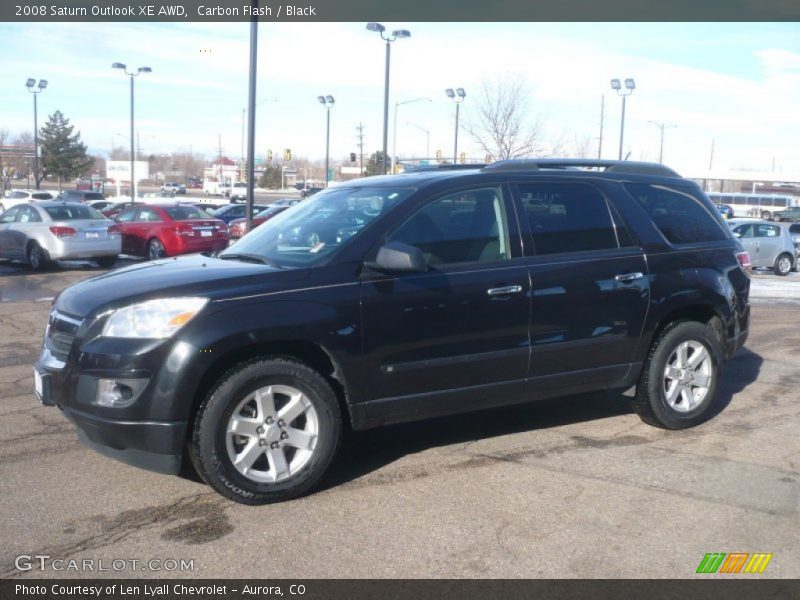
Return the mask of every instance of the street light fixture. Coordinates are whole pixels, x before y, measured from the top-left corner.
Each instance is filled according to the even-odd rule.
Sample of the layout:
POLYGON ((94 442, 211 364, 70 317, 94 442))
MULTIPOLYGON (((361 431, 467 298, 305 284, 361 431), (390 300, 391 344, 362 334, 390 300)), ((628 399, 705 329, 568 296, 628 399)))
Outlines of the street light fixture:
POLYGON ((385 26, 379 23, 371 22, 366 25, 367 30, 377 32, 386 43, 384 105, 383 133, 382 164, 383 173, 387 173, 388 133, 389 88, 391 43, 398 39, 408 38, 412 37, 410 31, 404 29, 400 30, 395 30, 389 35, 385 34, 386 30, 385 26))
POLYGON ((391 172, 394 173, 396 164, 397 155, 396 151, 397 131, 397 115, 398 107, 401 105, 409 104, 422 101, 432 102, 432 99, 428 97, 422 97, 400 102, 396 102, 394 112, 393 137, 393 150, 391 164, 391 172))
POLYGON ((326 96, 318 96, 318 100, 326 109, 326 140, 325 163, 325 186, 327 189, 329 178, 329 151, 330 129, 330 110, 333 106, 335 102, 334 98, 331 94, 326 96))
POLYGON ((627 96, 631 95, 636 87, 634 79, 630 78, 624 79, 624 89, 620 82, 620 80, 615 78, 610 81, 612 90, 616 91, 618 95, 622 97, 622 110, 620 136, 618 160, 622 160, 624 132, 625 116, 626 100, 627 96))
POLYGON ((406 122, 407 124, 412 126, 422 131, 426 134, 427 139, 426 144, 426 153, 425 155, 426 159, 430 159, 430 130, 418 124, 411 122, 406 122))
POLYGON ((454 153, 453 164, 456 164, 458 153, 458 141, 459 119, 459 115, 460 103, 463 102, 466 96, 464 89, 459 87, 455 91, 451 88, 447 88, 445 91, 447 97, 451 99, 456 105, 455 127, 454 146, 454 153))
POLYGON ((125 64, 117 62, 112 64, 112 68, 122 70, 124 74, 130 77, 130 175, 132 200, 135 200, 137 187, 136 183, 135 174, 134 134, 134 78, 143 73, 151 73, 152 69, 146 66, 137 68, 137 70, 129 73, 125 64))
POLYGON ((34 106, 34 175, 35 189, 40 190, 39 162, 38 159, 39 155, 38 142, 38 122, 37 95, 45 90, 48 84, 47 80, 39 80, 37 87, 36 79, 28 78, 26 82, 26 87, 29 92, 33 94, 34 106))
POLYGON ((664 132, 665 128, 671 127, 673 128, 677 127, 677 125, 654 121, 650 120, 649 123, 656 125, 660 130, 660 140, 659 161, 660 165, 663 162, 664 132))

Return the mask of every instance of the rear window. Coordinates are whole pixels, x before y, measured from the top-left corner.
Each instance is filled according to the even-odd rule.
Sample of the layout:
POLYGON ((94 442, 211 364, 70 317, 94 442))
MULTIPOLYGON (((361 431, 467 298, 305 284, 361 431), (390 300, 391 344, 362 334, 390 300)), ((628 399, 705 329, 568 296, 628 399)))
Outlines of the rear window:
POLYGON ((105 220, 104 216, 94 209, 88 206, 78 205, 65 205, 54 207, 46 207, 45 210, 53 221, 79 220, 96 219, 105 220))
POLYGON ((84 194, 84 196, 87 201, 96 200, 104 200, 104 196, 100 193, 93 192, 89 192, 84 194))
POLYGON ((667 240, 674 244, 682 244, 725 240, 729 237, 715 215, 711 213, 703 200, 696 196, 691 188, 668 187, 656 185, 630 183, 625 186, 628 191, 641 205, 667 240))
POLYGON ((795 223, 791 225, 789 229, 791 233, 796 234, 800 234, 800 223, 795 223))
POLYGON ((207 218, 199 209, 191 206, 177 206, 164 209, 172 219, 177 220, 200 219, 207 218))
POLYGON ((53 198, 51 194, 47 193, 33 193, 32 195, 31 193, 31 198, 37 200, 49 200, 53 198))

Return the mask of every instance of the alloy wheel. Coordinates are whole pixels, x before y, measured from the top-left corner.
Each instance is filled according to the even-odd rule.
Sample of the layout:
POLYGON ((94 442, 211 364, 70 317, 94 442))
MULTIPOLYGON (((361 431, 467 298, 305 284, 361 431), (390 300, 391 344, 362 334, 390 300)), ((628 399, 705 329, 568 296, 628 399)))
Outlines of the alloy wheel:
POLYGON ((706 398, 713 381, 714 373, 714 365, 710 354, 705 345, 698 341, 691 340, 680 343, 669 356, 663 375, 663 390, 665 398, 669 406, 678 412, 685 413, 696 409, 706 398))

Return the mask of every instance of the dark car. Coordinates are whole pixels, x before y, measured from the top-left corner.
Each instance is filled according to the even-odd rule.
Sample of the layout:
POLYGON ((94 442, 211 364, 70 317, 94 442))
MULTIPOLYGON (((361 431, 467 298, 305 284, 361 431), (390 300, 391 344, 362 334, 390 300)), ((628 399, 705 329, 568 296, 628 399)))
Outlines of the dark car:
POLYGON ((794 207, 790 207, 783 210, 779 211, 773 213, 773 220, 780 221, 788 221, 792 222, 800 220, 800 206, 796 206, 794 207))
POLYGON ((241 503, 259 504, 290 499, 313 489, 330 466, 345 431, 597 390, 623 390, 636 385, 633 408, 646 423, 670 430, 701 424, 725 407, 717 394, 724 364, 746 341, 749 329, 750 258, 700 188, 662 165, 632 161, 554 160, 499 161, 482 169, 434 171, 359 179, 324 191, 267 222, 216 256, 195 256, 138 264, 72 285, 54 300, 35 377, 36 394, 46 405, 57 405, 76 426, 81 440, 102 453, 148 469, 176 474, 188 458, 204 481, 221 494, 241 503), (334 210, 322 220, 360 217, 347 236, 303 247, 284 243, 286 236, 334 210))
POLYGON ((105 196, 101 192, 78 190, 63 190, 55 199, 59 201, 70 202, 78 202, 85 203, 93 201, 101 201, 105 200, 105 196))
MULTIPOLYGON (((240 203, 235 204, 226 204, 211 213, 214 217, 223 221, 228 224, 235 219, 243 218, 246 217, 246 204, 240 203)), ((253 204, 253 211, 255 213, 265 210, 269 206, 260 204, 253 204)))
POLYGON ((307 187, 309 188, 301 189, 300 194, 301 198, 307 198, 323 190, 325 188, 317 187, 307 187))
POLYGON ((715 204, 716 207, 720 214, 726 219, 730 219, 734 217, 734 211, 732 207, 728 205, 724 204, 715 204))

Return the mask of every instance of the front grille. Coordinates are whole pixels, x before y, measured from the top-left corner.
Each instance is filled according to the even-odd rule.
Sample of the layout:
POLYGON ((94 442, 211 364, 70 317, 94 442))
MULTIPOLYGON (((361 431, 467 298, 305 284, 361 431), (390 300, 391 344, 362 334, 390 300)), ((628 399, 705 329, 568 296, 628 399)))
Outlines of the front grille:
POLYGON ((45 344, 55 358, 61 361, 66 361, 73 344, 76 334, 82 322, 81 320, 65 315, 54 310, 51 313, 47 329, 47 334, 45 338, 45 344))

